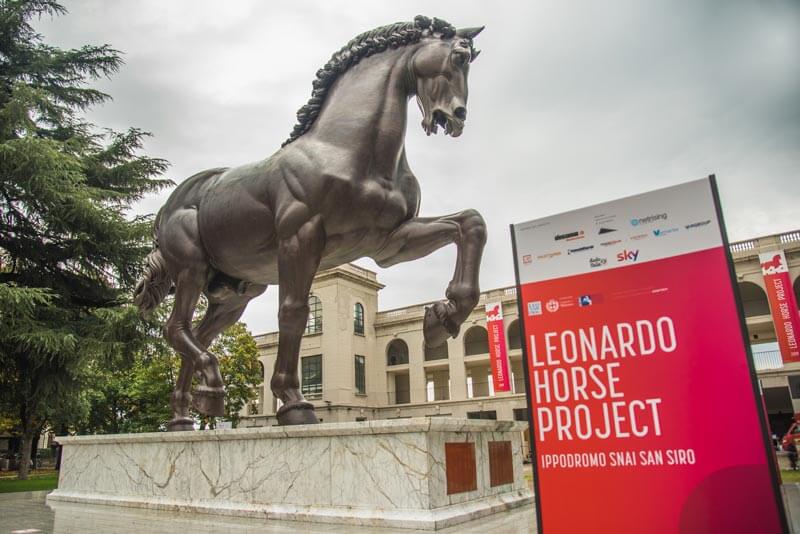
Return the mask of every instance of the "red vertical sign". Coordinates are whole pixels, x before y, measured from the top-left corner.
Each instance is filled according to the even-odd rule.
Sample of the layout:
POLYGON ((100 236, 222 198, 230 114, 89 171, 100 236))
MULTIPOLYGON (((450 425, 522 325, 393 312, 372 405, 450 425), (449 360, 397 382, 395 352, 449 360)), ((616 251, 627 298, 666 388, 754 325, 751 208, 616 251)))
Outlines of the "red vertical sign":
POLYGON ((713 180, 706 179, 512 226, 520 311, 524 330, 529 410, 540 533, 587 532, 642 533, 748 532, 774 533, 787 531, 764 419, 759 403, 742 319, 740 315, 713 180))
POLYGON ((500 302, 495 302, 486 304, 487 329, 488 337, 490 358, 494 390, 497 392, 506 392, 511 390, 503 320, 502 305, 500 302))
POLYGON ((782 358, 785 363, 800 362, 800 315, 789 275, 787 262, 783 251, 766 252, 758 255, 760 261, 773 320, 782 358))

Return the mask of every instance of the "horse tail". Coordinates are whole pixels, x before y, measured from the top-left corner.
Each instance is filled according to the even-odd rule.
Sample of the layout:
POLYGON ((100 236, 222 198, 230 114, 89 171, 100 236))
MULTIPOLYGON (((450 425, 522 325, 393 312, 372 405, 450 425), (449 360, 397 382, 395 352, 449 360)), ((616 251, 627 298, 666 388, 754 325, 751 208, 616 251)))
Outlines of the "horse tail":
POLYGON ((144 276, 138 283, 134 290, 134 302, 138 307, 142 315, 148 315, 162 302, 173 287, 173 283, 167 271, 165 260, 159 248, 157 237, 157 233, 160 220, 160 212, 156 219, 154 231, 154 248, 146 257, 145 261, 144 276))

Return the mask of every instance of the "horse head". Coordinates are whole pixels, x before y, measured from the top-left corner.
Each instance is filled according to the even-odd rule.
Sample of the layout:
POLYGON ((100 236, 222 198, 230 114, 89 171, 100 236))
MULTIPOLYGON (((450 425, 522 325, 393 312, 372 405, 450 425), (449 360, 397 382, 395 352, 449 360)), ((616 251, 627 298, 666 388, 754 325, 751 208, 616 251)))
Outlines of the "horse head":
POLYGON ((410 69, 415 85, 414 89, 419 107, 423 115, 422 126, 427 135, 438 132, 438 126, 443 126, 445 134, 457 137, 462 133, 467 114, 468 79, 469 67, 480 52, 473 47, 473 38, 482 31, 484 27, 457 29, 447 25, 437 28, 438 19, 433 19, 428 35, 429 39, 423 39, 421 45, 411 60, 410 69))
POLYGON ((456 137, 461 134, 466 116, 468 66, 481 53, 473 47, 473 38, 482 31, 483 27, 457 29, 442 19, 425 17, 420 15, 410 22, 400 22, 376 28, 358 35, 333 55, 329 61, 317 72, 317 77, 312 83, 313 89, 311 99, 297 111, 298 121, 289 137, 282 146, 288 145, 306 133, 316 121, 331 89, 340 76, 365 58, 387 50, 413 45, 415 50, 407 64, 408 84, 405 88, 410 95, 415 95, 423 115, 422 125, 427 134, 436 133, 439 125, 445 128, 445 133, 456 137))

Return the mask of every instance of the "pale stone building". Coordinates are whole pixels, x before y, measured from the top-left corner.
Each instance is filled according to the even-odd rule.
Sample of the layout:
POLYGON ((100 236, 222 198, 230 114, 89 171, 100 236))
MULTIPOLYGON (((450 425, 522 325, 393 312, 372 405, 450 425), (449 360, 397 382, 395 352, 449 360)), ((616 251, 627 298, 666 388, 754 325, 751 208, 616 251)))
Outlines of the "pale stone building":
MULTIPOLYGON (((787 430, 795 413, 800 413, 800 363, 783 364, 777 345, 775 331, 758 256, 761 253, 783 250, 787 260, 793 292, 800 304, 800 230, 732 243, 731 247, 739 289, 743 304, 749 339, 753 349, 755 365, 773 433, 780 436, 787 430)), ((724 410, 724 400, 720 406, 724 410)))
MULTIPOLYGON (((373 272, 352 264, 319 273, 314 282, 310 299, 311 312, 300 352, 301 387, 306 398, 316 406, 318 417, 325 422, 437 416, 515 420, 527 420, 525 391, 516 294, 514 286, 483 292, 477 307, 461 328, 460 335, 439 349, 426 351, 423 343, 422 320, 426 303, 385 311, 379 311, 378 294, 383 287, 373 272), (492 386, 484 307, 485 302, 502 302, 513 388, 509 393, 495 393, 492 386)), ((800 230, 733 243, 731 248, 757 370, 763 386, 768 410, 775 426, 780 428, 794 412, 800 412, 800 364, 783 365, 774 343, 776 339, 757 253, 782 249, 788 261, 795 294, 800 293, 800 230)), ((278 337, 276 332, 256 336, 265 372, 266 386, 259 386, 259 399, 247 408, 241 426, 276 425, 275 413, 279 405, 269 390, 268 380, 275 362, 278 337)))
MULTIPOLYGON (((424 350, 422 320, 426 303, 393 310, 378 311, 378 293, 382 286, 372 271, 351 264, 320 273, 313 284, 310 301, 311 311, 300 353, 301 387, 306 398, 315 404, 319 418, 326 422, 433 416, 481 417, 526 420, 524 382, 517 318, 516 294, 513 287, 483 292, 478 306, 462 327, 459 336, 436 350, 424 350), (501 300, 510 341, 509 355, 514 387, 512 392, 495 394, 491 385, 489 357, 483 302, 501 300)), ((259 401, 251 406, 243 425, 274 425, 278 403, 267 387, 259 387, 259 401)), ((278 337, 277 332, 256 336, 265 372, 270 375, 276 358, 278 337)))

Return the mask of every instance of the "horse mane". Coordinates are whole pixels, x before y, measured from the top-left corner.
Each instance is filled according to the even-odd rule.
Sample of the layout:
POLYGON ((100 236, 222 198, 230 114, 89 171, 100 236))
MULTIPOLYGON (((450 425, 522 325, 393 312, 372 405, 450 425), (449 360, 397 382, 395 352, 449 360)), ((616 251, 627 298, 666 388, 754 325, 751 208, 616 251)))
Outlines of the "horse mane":
POLYGON ((439 34, 442 39, 452 38, 456 33, 456 28, 444 20, 419 15, 411 22, 400 22, 379 27, 359 34, 333 55, 325 65, 317 71, 316 76, 312 83, 313 90, 310 100, 297 111, 297 122, 288 138, 281 146, 285 146, 294 141, 308 131, 318 116, 330 88, 340 75, 364 58, 384 51, 388 48, 396 48, 416 43, 425 35, 439 34))

